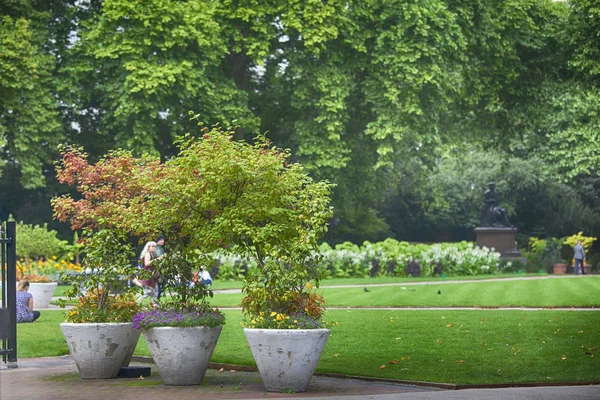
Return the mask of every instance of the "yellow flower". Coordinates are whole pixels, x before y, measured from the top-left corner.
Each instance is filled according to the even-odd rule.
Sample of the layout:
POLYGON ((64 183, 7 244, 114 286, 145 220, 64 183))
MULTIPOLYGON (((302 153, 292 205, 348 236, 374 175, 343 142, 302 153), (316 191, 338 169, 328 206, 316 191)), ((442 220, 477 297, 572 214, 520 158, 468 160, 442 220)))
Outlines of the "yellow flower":
POLYGON ((278 314, 275 312, 271 312, 270 316, 272 317, 278 314))
POLYGON ((308 281, 305 285, 306 288, 310 290, 311 289, 313 288, 313 285, 309 282, 308 281))

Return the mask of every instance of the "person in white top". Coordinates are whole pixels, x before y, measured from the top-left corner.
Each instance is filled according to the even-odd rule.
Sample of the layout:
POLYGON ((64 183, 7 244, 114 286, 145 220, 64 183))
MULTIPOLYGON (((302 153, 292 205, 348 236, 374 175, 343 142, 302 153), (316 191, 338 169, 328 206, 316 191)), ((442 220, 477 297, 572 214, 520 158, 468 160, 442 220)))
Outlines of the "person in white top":
POLYGON ((199 274, 199 283, 206 285, 208 285, 207 286, 212 284, 212 279, 210 274, 203 265, 202 267, 201 265, 201 270, 199 274))

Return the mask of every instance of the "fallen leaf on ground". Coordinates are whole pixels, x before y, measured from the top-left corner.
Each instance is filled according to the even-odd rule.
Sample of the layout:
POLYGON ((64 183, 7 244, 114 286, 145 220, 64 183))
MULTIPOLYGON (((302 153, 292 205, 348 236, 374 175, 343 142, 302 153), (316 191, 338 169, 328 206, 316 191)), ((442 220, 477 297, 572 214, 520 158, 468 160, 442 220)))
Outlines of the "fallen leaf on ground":
POLYGON ((446 327, 454 327, 454 324, 447 324, 446 327))
POLYGON ((382 365, 381 364, 380 369, 385 369, 386 367, 386 365, 382 365))
POLYGON ((455 362, 460 363, 466 363, 466 361, 464 360, 458 360, 455 362))
POLYGON ((217 371, 219 372, 223 372, 224 370, 224 368, 221 368, 217 371))

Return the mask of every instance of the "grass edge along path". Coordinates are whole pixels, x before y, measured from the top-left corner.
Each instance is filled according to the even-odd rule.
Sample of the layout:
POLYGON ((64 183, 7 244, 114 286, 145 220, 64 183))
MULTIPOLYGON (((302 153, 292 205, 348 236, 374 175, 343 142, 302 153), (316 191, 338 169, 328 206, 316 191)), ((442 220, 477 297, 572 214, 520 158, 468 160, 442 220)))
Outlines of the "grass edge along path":
MULTIPOLYGON (((316 372, 384 379, 459 384, 466 385, 489 384, 503 385, 507 384, 577 382, 599 381, 600 368, 598 348, 600 344, 600 314, 595 311, 540 311, 532 312, 513 310, 434 311, 430 310, 399 311, 387 310, 330 310, 326 317, 339 324, 332 331, 316 372)), ((65 355, 68 349, 59 327, 64 315, 62 311, 45 311, 40 320, 33 324, 18 324, 19 358, 65 355)), ((217 363, 240 365, 255 365, 240 324, 242 316, 240 311, 224 310, 227 319, 211 361, 217 363)), ((141 356, 151 355, 142 336, 134 354, 141 356)))

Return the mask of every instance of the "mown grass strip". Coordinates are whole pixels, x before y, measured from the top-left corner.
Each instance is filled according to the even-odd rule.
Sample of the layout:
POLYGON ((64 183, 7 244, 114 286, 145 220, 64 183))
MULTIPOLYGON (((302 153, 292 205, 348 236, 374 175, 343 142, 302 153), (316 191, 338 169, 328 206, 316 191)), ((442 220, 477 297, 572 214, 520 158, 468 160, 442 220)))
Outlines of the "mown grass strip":
MULTIPOLYGON (((323 288, 318 291, 324 296, 327 306, 372 307, 531 307, 600 307, 600 275, 576 278, 504 281, 473 281, 447 284, 431 283, 421 285, 377 286, 323 288)), ((213 305, 221 307, 234 307, 239 305, 243 296, 239 293, 217 293, 211 301, 213 305)))

